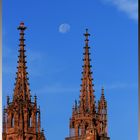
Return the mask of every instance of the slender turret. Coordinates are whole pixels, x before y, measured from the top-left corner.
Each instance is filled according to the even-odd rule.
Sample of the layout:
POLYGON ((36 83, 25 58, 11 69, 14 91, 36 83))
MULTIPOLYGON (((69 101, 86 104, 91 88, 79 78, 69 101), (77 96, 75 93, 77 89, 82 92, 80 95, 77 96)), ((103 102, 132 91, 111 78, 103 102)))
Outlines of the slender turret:
POLYGON ((38 130, 39 134, 41 131, 41 125, 40 112, 40 108, 39 106, 38 113, 38 130))
POLYGON ((102 91, 100 99, 98 103, 98 122, 99 120, 98 127, 98 131, 100 135, 108 136, 107 135, 107 104, 104 94, 104 88, 102 88, 102 91))

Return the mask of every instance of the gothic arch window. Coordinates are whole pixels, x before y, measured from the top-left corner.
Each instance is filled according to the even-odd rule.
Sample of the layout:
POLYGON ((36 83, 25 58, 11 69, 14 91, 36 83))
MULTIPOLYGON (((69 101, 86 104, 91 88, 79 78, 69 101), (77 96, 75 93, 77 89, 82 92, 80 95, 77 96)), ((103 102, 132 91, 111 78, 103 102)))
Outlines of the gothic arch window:
POLYGON ((74 122, 72 122, 72 128, 74 128, 74 122))
POLYGON ((86 133, 88 128, 88 124, 86 122, 85 127, 85 135, 86 133))
POLYGON ((72 122, 72 125, 70 129, 70 137, 76 136, 75 135, 75 133, 74 122, 72 122))
POLYGON ((12 114, 11 117, 11 127, 14 127, 14 114, 12 114))
POLYGON ((103 123, 101 121, 100 128, 101 134, 103 130, 103 123))
POLYGON ((81 129, 79 124, 78 129, 78 136, 82 135, 81 134, 81 129))

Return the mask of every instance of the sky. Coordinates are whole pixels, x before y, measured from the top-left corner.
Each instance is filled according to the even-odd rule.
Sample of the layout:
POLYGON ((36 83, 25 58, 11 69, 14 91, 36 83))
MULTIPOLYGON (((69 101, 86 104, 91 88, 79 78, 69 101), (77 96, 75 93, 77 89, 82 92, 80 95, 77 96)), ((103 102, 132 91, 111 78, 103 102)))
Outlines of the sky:
POLYGON ((3 1, 3 12, 2 31, 3 57, 2 55, 3 67, 2 71, 3 77, 3 106, 6 105, 6 96, 8 95, 12 98, 16 74, 17 61, 18 57, 19 32, 17 28, 22 20, 27 28, 25 33, 26 43, 25 41, 26 47, 27 63, 29 75, 29 82, 32 96, 37 95, 38 105, 41 109, 41 121, 42 127, 48 140, 64 140, 65 137, 69 136, 69 120, 75 99, 79 99, 80 91, 82 64, 84 42, 84 38, 83 34, 88 27, 90 35, 89 42, 92 62, 91 62, 93 74, 96 102, 100 99, 102 85, 104 86, 106 99, 108 104, 108 133, 111 140, 136 140, 138 137, 138 78, 138 33, 137 0, 66 0, 42 0, 38 1, 32 0, 13 0, 11 1, 3 1))

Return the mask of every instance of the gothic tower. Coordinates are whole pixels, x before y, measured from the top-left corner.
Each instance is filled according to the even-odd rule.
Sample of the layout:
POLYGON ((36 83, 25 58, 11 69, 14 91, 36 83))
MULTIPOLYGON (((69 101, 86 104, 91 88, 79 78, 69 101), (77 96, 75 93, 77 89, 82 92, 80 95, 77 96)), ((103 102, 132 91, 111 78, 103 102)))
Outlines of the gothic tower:
POLYGON ((104 96, 104 89, 102 89, 102 92, 101 97, 98 103, 98 107, 96 107, 95 97, 94 93, 95 93, 92 75, 90 61, 91 61, 90 56, 89 48, 90 50, 90 48, 88 44, 89 40, 88 37, 91 35, 88 33, 88 29, 86 29, 86 33, 84 34, 85 38, 84 57, 83 61, 84 61, 82 76, 82 81, 81 88, 80 93, 81 91, 79 102, 75 101, 75 104, 72 110, 72 116, 70 119, 70 123, 69 127, 70 131, 69 137, 68 137, 64 140, 110 140, 107 133, 107 103, 104 96))
POLYGON ((26 62, 25 57, 26 59, 25 52, 26 52, 25 47, 24 40, 25 42, 24 36, 24 32, 26 28, 24 25, 24 23, 20 23, 20 25, 18 28, 19 31, 20 29, 20 37, 19 42, 20 40, 19 49, 19 58, 18 62, 17 73, 13 97, 12 101, 11 102, 9 97, 7 97, 7 104, 6 109, 4 106, 3 115, 3 140, 45 140, 44 132, 45 131, 41 130, 40 109, 37 105, 37 98, 38 97, 34 96, 34 100, 32 102, 28 79, 28 72, 26 71, 27 67, 26 66, 26 62))

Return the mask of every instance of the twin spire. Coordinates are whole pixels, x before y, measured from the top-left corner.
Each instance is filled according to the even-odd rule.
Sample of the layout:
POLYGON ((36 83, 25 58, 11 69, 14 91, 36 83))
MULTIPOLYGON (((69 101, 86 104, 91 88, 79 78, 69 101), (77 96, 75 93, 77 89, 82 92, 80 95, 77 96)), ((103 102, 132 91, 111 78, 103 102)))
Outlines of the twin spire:
MULTIPOLYGON (((83 60, 84 62, 82 76, 81 80, 82 80, 81 88, 80 93, 81 91, 79 106, 80 111, 84 113, 87 112, 93 113, 96 111, 95 102, 94 90, 92 80, 92 75, 90 61, 91 61, 90 56, 89 48, 90 49, 88 42, 89 44, 89 39, 90 33, 89 35, 88 30, 87 28, 85 34, 84 32, 85 40, 85 44, 84 48, 85 50, 83 54, 84 54, 84 58, 83 60)), ((20 37, 19 42, 20 40, 19 48, 20 46, 19 52, 19 56, 17 71, 16 75, 17 74, 15 86, 14 93, 14 100, 17 99, 30 100, 30 91, 29 86, 28 79, 27 75, 29 74, 26 72, 27 67, 26 66, 26 62, 25 57, 26 59, 25 50, 25 42, 24 44, 25 39, 24 37, 25 33, 24 32, 26 29, 23 22, 21 22, 18 28, 19 31, 20 29, 20 37)), ((104 95, 104 89, 102 89, 102 93, 101 98, 102 102, 105 102, 104 95)), ((75 107, 78 107, 77 102, 75 102, 75 107)))
MULTIPOLYGON (((102 136, 106 136, 104 139, 109 140, 107 136, 107 104, 104 95, 104 89, 102 89, 102 92, 101 97, 98 103, 98 110, 96 109, 94 91, 92 75, 90 61, 90 54, 89 50, 90 48, 88 43, 89 41, 88 37, 91 35, 88 33, 88 29, 86 29, 86 31, 84 35, 85 36, 84 57, 83 61, 84 61, 83 67, 82 78, 81 90, 79 91, 81 92, 80 99, 79 103, 75 102, 75 107, 73 108, 73 112, 72 116, 70 120, 70 138, 66 138, 66 140, 73 140, 73 138, 78 139, 81 137, 82 140, 84 138, 80 136, 87 136, 88 132, 90 132, 92 136, 91 139, 94 139, 96 135, 97 137, 101 136, 101 139, 103 138, 102 136)), ((11 109, 11 104, 9 104, 9 97, 7 98, 7 102, 8 106, 6 110, 5 108, 4 111, 3 120, 3 136, 6 136, 6 128, 11 129, 8 128, 14 127, 8 122, 14 122, 13 118, 15 117, 15 128, 18 126, 24 130, 24 132, 28 132, 27 129, 30 125, 34 126, 31 128, 34 128, 32 133, 35 137, 36 134, 39 140, 40 139, 41 140, 41 136, 44 140, 44 133, 40 131, 40 123, 41 125, 40 118, 40 111, 41 110, 36 107, 36 95, 35 98, 35 103, 31 102, 30 96, 30 92, 26 68, 26 60, 24 38, 24 30, 25 32, 26 28, 24 25, 24 23, 20 23, 18 30, 20 30, 20 37, 19 42, 20 40, 19 49, 19 56, 17 71, 16 83, 15 84, 13 101, 12 106, 14 109, 14 112, 16 107, 16 113, 14 113, 15 116, 11 116, 13 115, 13 109, 11 109), (5 113, 9 112, 7 113, 11 112, 10 117, 8 115, 8 120, 6 123, 6 118, 5 113), (36 123, 37 113, 38 115, 38 120, 36 123), (16 101, 20 101, 18 105, 16 101), (32 119, 33 123, 30 124, 30 123, 32 119), (23 109, 27 110, 25 111, 25 113, 23 109), (24 105, 23 107, 23 103, 25 103, 24 105), (24 126, 25 128, 22 127, 24 126)), ((20 137, 24 135, 24 133, 22 133, 18 136, 20 137)), ((85 138, 89 139, 89 136, 85 138)), ((10 132, 9 130, 8 133, 10 132)))
MULTIPOLYGON (((92 80, 92 75, 90 61, 91 61, 90 56, 89 48, 90 49, 88 42, 89 44, 89 39, 90 33, 89 35, 88 30, 87 28, 85 34, 84 32, 85 40, 85 44, 84 48, 85 50, 83 54, 84 54, 84 58, 83 60, 84 62, 82 76, 81 80, 82 80, 81 88, 80 93, 81 91, 79 106, 80 111, 83 112, 88 112, 93 113, 96 111, 95 102, 94 90, 92 80)), ((26 53, 25 46, 25 42, 24 44, 25 39, 24 37, 25 33, 24 32, 26 29, 23 22, 21 22, 18 28, 19 31, 20 29, 20 37, 19 42, 20 40, 19 48, 20 46, 19 52, 19 56, 17 71, 16 75, 17 74, 15 86, 14 93, 14 100, 18 99, 29 100, 30 100, 30 91, 29 86, 28 79, 27 75, 29 74, 26 72, 27 67, 26 66, 26 62, 25 57, 26 59, 25 51, 26 53)), ((104 100, 103 89, 102 90, 102 94, 101 99, 104 100)), ((78 106, 76 101, 76 106, 78 106)))

